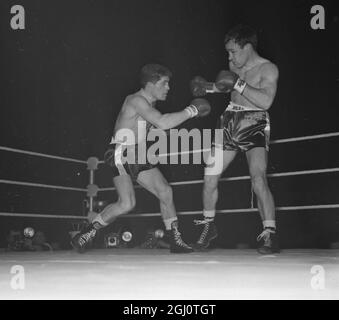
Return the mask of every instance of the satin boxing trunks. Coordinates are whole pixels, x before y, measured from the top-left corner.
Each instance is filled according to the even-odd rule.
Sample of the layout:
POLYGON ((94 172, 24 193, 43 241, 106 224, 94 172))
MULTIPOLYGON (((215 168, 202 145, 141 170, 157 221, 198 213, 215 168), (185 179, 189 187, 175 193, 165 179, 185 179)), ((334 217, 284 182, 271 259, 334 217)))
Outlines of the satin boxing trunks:
POLYGON ((261 109, 239 105, 231 102, 226 109, 222 116, 221 128, 223 129, 223 139, 222 143, 215 141, 214 145, 218 147, 222 146, 223 150, 229 150, 246 152, 255 147, 263 147, 268 151, 269 147, 270 129, 270 121, 268 112, 261 109))

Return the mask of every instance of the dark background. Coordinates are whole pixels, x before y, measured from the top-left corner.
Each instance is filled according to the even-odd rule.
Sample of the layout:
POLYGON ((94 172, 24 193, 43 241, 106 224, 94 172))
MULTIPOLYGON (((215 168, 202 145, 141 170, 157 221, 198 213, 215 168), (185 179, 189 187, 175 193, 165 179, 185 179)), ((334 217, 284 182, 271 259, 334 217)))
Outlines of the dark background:
MULTIPOLYGON (((339 51, 338 46, 339 12, 334 1, 268 1, 198 0, 174 1, 152 0, 134 1, 74 0, 70 1, 27 0, 23 1, 0 1, 0 86, 1 124, 0 145, 9 147, 84 160, 93 155, 101 158, 112 132, 115 119, 126 95, 138 89, 138 73, 143 65, 151 62, 164 64, 173 71, 170 94, 166 102, 159 103, 158 108, 163 112, 179 111, 190 102, 189 79, 198 74, 213 80, 220 69, 227 69, 227 57, 224 50, 223 39, 228 29, 239 23, 248 24, 257 29, 259 37, 259 53, 278 65, 280 72, 278 92, 274 103, 270 110, 272 140, 338 131, 339 51), (10 26, 10 8, 17 3, 23 5, 26 12, 26 30, 12 30, 10 26), (326 16, 326 30, 314 30, 310 27, 311 7, 317 4, 324 5, 326 16)), ((84 165, 0 151, 1 179, 24 181, 85 188, 88 183, 88 173, 84 165)), ((82 215, 85 193, 0 184, 0 212, 17 212, 74 215, 82 215)), ((282 247, 327 247, 331 241, 339 241, 339 219, 337 210, 277 212, 282 247)), ((337 151, 338 137, 318 140, 276 145, 271 145, 269 172, 281 172, 338 167, 337 151)), ((335 173, 270 179, 270 184, 277 206, 324 204, 338 204, 339 176, 335 173)), ((217 245, 224 247, 233 247, 239 243, 255 244, 255 238, 261 227, 258 214, 234 214, 217 216, 220 235, 217 245)), ((5 238, 9 229, 19 229, 28 225, 44 230, 51 240, 68 243, 67 233, 71 228, 71 223, 60 220, 0 217, 0 246, 5 245, 5 238)), ((250 206, 250 181, 222 183, 218 208, 245 208, 250 206)), ((190 186, 173 187, 177 211, 201 210, 201 183, 190 186)), ((169 181, 202 179, 203 167, 195 165, 165 165, 160 168, 169 181)), ((218 95, 208 97, 214 109, 208 118, 189 121, 180 126, 187 128, 213 128, 229 97, 218 95)), ((137 189, 137 212, 160 212, 157 200, 145 191, 137 189)), ((226 172, 227 176, 248 175, 245 158, 241 154, 226 172)), ((153 225, 161 226, 161 218, 137 219, 128 221, 139 232, 153 225)), ((112 185, 109 169, 102 167, 97 174, 96 183, 101 187, 108 187, 112 185)), ((182 216, 182 223, 187 238, 194 239, 196 231, 192 227, 193 216, 182 216)), ((110 202, 115 200, 114 192, 99 193, 100 199, 110 202)))

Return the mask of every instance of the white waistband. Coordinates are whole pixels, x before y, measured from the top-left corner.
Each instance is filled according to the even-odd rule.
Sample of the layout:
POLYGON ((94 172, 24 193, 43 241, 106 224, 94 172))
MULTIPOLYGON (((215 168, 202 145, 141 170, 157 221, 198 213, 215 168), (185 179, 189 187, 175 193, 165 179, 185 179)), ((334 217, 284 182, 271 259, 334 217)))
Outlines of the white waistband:
POLYGON ((234 112, 243 111, 266 111, 257 107, 249 106, 245 106, 233 103, 234 102, 230 102, 225 111, 236 111, 234 112))

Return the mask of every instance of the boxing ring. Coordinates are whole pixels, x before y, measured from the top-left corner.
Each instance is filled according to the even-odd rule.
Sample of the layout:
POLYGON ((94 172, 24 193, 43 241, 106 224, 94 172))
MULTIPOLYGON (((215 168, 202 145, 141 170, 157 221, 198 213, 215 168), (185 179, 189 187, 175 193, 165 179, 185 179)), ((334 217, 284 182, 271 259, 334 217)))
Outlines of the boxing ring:
MULTIPOLYGON (((71 250, 36 252, 16 252, 0 251, 0 299, 115 299, 122 300, 145 299, 198 300, 223 299, 339 299, 339 248, 331 249, 283 249, 279 255, 261 256, 253 249, 215 249, 205 252, 196 252, 185 255, 169 254, 168 250, 158 249, 93 249, 81 255, 71 250), (25 275, 22 287, 15 287, 15 281, 22 279, 19 275, 25 275)), ((89 182, 86 188, 80 188, 30 182, 0 179, 0 184, 80 193, 88 197, 89 212, 93 212, 94 200, 99 192, 110 191, 115 188, 100 188, 95 183, 95 173, 104 162, 92 156, 87 161, 50 155, 0 146, 0 151, 70 162, 86 167, 89 173, 89 182)), ((15 218, 54 219, 74 221, 86 221, 89 217, 83 213, 71 214, 27 212, 0 212, 0 217, 15 218)), ((339 172, 339 167, 270 173, 267 178, 274 179, 283 177, 331 174, 339 172)), ((339 208, 339 203, 322 203, 314 205, 293 205, 276 207, 276 212, 318 210, 334 210, 339 208)), ((339 132, 322 134, 270 141, 270 145, 275 145, 339 137, 339 132)), ((259 212, 252 206, 243 208, 217 210, 218 215, 226 214, 259 212)), ((161 216, 157 211, 147 213, 131 213, 118 218, 123 219, 161 216)), ((220 184, 243 180, 250 180, 249 176, 220 178, 220 184)), ((172 187, 198 184, 202 184, 203 180, 171 182, 172 187)), ((198 215, 203 211, 179 211, 177 215, 198 215)), ((188 153, 203 152, 208 150, 193 150, 188 153)))

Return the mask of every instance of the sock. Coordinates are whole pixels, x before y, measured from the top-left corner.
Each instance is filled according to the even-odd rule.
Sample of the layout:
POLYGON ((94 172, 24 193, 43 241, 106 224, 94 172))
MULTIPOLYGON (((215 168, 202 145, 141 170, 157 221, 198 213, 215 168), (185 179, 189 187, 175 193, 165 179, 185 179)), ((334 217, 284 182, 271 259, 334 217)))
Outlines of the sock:
POLYGON ((205 221, 210 222, 214 221, 215 215, 215 210, 203 210, 203 214, 204 218, 205 221))
POLYGON ((276 221, 274 220, 265 220, 264 219, 263 224, 264 229, 268 228, 275 232, 276 228, 276 221))
POLYGON ((108 225, 108 223, 107 223, 103 220, 101 215, 99 213, 94 219, 92 222, 92 226, 97 230, 102 228, 108 225))
POLYGON ((166 230, 171 230, 171 226, 173 222, 178 220, 177 217, 171 217, 173 218, 164 219, 163 221, 165 225, 166 230))

